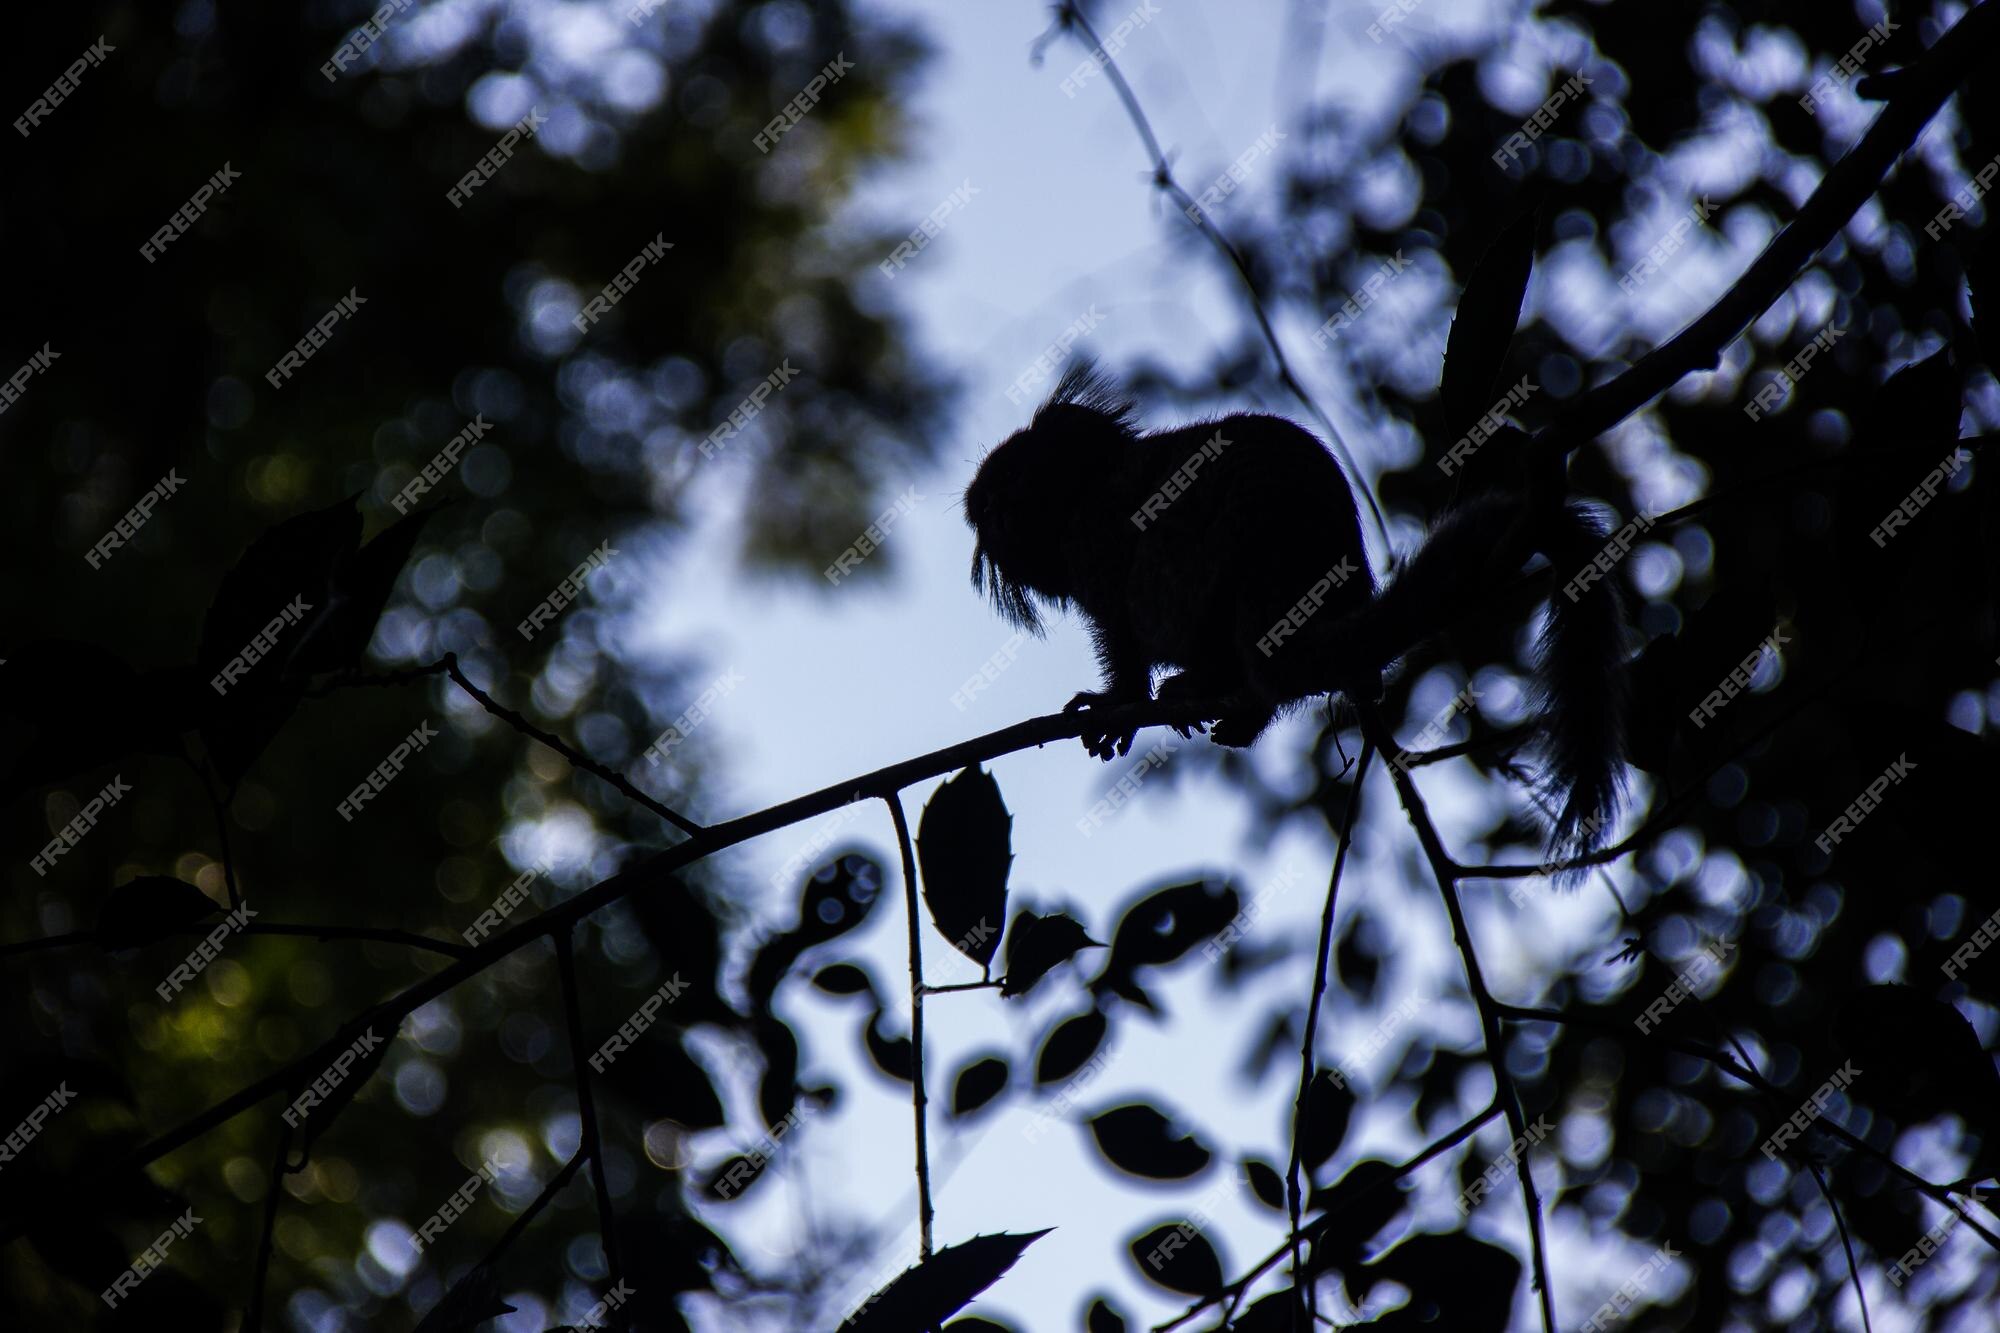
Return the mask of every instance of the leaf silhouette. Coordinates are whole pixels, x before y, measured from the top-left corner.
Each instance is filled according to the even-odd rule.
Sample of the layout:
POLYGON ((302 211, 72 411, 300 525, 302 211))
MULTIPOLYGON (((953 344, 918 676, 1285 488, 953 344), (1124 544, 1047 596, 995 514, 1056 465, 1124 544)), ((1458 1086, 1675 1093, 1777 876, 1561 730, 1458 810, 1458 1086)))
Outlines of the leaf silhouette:
POLYGON ((1107 1031, 1109 1021, 1101 1011, 1094 1010, 1064 1021, 1055 1028, 1044 1043, 1037 1058, 1035 1081, 1045 1084, 1070 1077, 1096 1053, 1107 1031))
POLYGON ((1361 1160, 1327 1190, 1314 1192, 1310 1205, 1319 1215, 1308 1220, 1306 1229, 1313 1246, 1312 1271, 1347 1270, 1359 1259, 1363 1245, 1402 1211, 1407 1199, 1396 1186, 1401 1174, 1393 1164, 1376 1159, 1361 1160))
POLYGON ((826 994, 837 995, 866 994, 872 998, 877 996, 875 985, 870 975, 860 966, 850 963, 834 963, 820 969, 812 978, 812 985, 826 994))
POLYGON ((463 1333, 501 1315, 513 1312, 517 1309, 501 1301, 497 1293, 502 1280, 501 1272, 482 1261, 468 1271, 425 1316, 417 1326, 415 1333, 463 1333))
POLYGON ((1352 1091, 1338 1083, 1329 1071, 1317 1070, 1309 1084, 1300 1122, 1296 1128, 1302 1163, 1308 1172, 1316 1169, 1335 1153, 1345 1136, 1356 1098, 1352 1091))
POLYGON ((351 559, 359 544, 361 521, 351 496, 328 507, 296 515, 277 524, 255 539, 223 579, 204 619, 196 666, 204 690, 210 692, 202 732, 216 767, 231 786, 239 780, 292 713, 303 693, 303 681, 291 660, 330 605, 335 570, 351 559), (224 675, 268 628, 272 634, 247 669, 224 675), (286 613, 295 604, 302 610, 288 622, 286 613))
POLYGON ((998 948, 1000 928, 1006 917, 1007 880, 1012 858, 1010 847, 1011 820, 993 776, 975 766, 961 771, 939 787, 924 807, 916 840, 924 900, 937 929, 958 950, 985 969, 998 948))
POLYGON ((1159 1180, 1178 1180, 1196 1175, 1207 1167, 1213 1155, 1191 1135, 1177 1132, 1167 1116, 1150 1105, 1140 1103, 1113 1108, 1092 1118, 1088 1123, 1100 1151, 1114 1166, 1132 1175, 1159 1180))
MULTIPOLYGON (((1855 1077, 1847 1095, 1881 1109, 1905 1125, 1947 1114, 1956 1115, 1981 1137, 1980 1168, 2000 1160, 2000 1077, 1969 1020, 1953 1005, 1908 985, 1883 984, 1859 988, 1842 1003, 1832 1032, 1855 1077)), ((1984 1170, 1974 1169, 1973 1179, 1983 1178, 1984 1170)))
POLYGON ((1031 1243, 1050 1233, 1045 1230, 1031 1233, 983 1235, 934 1253, 931 1258, 903 1273, 870 1298, 863 1310, 843 1326, 843 1333, 910 1333, 935 1327, 979 1295, 1007 1272, 1031 1243))
POLYGON ((1403 1331, 1450 1329, 1455 1333, 1507 1333, 1522 1265, 1511 1253, 1462 1233, 1415 1235, 1388 1250, 1364 1269, 1370 1280, 1387 1278, 1411 1290, 1410 1303, 1369 1325, 1375 1329, 1403 1331), (1440 1274, 1450 1274, 1450 1281, 1438 1281, 1440 1274))
POLYGON ((1005 1061, 996 1057, 985 1057, 969 1063, 960 1070, 954 1082, 951 1109, 953 1117, 963 1117, 981 1108, 1005 1091, 1009 1080, 1009 1067, 1005 1061))
POLYGON ((325 606, 303 630, 291 666, 298 672, 322 672, 352 669, 366 651, 382 611, 427 519, 443 505, 437 505, 407 513, 338 563, 329 582, 325 606))
POLYGON ((1087 1311, 1086 1333, 1127 1333, 1128 1327, 1127 1320, 1103 1298, 1099 1297, 1093 1300, 1087 1311))
POLYGON ((1093 994, 1113 993, 1151 1010, 1152 1001, 1136 983, 1140 970, 1173 962, 1222 930, 1237 916, 1241 905, 1237 891, 1226 883, 1204 880, 1176 884, 1142 895, 1120 918, 1103 971, 1089 983, 1093 994))
POLYGON ((1148 1230, 1128 1243, 1128 1249, 1142 1276, 1165 1288, 1191 1296, 1208 1297, 1219 1293, 1225 1284, 1221 1260, 1207 1238, 1189 1222, 1171 1222, 1148 1230))
POLYGON ((1257 1158, 1247 1158, 1243 1163, 1246 1181, 1254 1197, 1267 1207, 1279 1212, 1286 1212, 1288 1208, 1287 1190, 1284 1179, 1276 1169, 1269 1163, 1257 1158))
POLYGON ((1051 970, 1086 947, 1105 947, 1100 943, 1090 939, 1083 926, 1065 914, 1038 915, 1027 910, 1017 914, 1008 933, 1006 955, 1006 972, 1000 992, 1004 999, 1023 995, 1051 970))
POLYGON ((878 1006, 865 1028, 865 1045, 872 1061, 882 1072, 901 1082, 912 1082, 914 1077, 913 1044, 908 1036, 890 1036, 881 1026, 885 1011, 878 1006))
POLYGON ((221 909, 217 903, 192 884, 169 876, 140 876, 114 888, 100 906, 96 927, 99 945, 106 950, 123 950, 152 943, 221 909))

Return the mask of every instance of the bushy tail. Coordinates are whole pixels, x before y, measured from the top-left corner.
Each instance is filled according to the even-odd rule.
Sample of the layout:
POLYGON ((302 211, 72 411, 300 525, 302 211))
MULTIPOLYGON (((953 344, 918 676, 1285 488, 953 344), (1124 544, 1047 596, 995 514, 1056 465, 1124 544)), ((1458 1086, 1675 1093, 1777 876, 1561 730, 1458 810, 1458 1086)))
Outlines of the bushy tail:
POLYGON ((1450 510, 1379 598, 1339 624, 1328 647, 1337 680, 1364 680, 1429 637, 1484 605, 1536 550, 1548 556, 1561 583, 1552 591, 1546 623, 1538 646, 1535 689, 1544 772, 1540 787, 1557 805, 1550 852, 1563 857, 1594 848, 1609 831, 1622 791, 1626 691, 1624 611, 1615 581, 1592 566, 1605 544, 1607 528, 1589 507, 1571 501, 1555 509, 1531 508, 1517 495, 1488 493, 1450 510))
POLYGON ((1559 806, 1551 836, 1551 851, 1570 856, 1601 845, 1609 834, 1622 793, 1624 774, 1624 729, 1629 689, 1625 658, 1625 612, 1617 581, 1594 564, 1605 550, 1608 527, 1591 508, 1572 502, 1565 505, 1537 542, 1553 564, 1554 586, 1538 648, 1536 695, 1540 716, 1543 793, 1559 806))

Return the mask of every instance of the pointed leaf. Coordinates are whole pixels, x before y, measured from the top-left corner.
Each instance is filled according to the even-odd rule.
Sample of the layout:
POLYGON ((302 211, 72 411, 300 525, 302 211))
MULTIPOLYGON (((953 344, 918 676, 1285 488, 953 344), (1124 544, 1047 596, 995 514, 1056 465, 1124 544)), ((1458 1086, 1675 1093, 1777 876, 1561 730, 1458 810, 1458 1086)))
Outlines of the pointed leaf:
POLYGON ((1368 1274, 1397 1282, 1411 1291, 1410 1303, 1398 1311, 1402 1327, 1448 1329, 1456 1333, 1507 1333, 1522 1265, 1510 1252, 1461 1233, 1442 1234, 1426 1233, 1408 1238, 1368 1265, 1368 1274), (1439 1274, 1450 1274, 1450 1281, 1438 1281, 1439 1274))
POLYGON ((1087 1311, 1086 1333, 1127 1333, 1128 1327, 1126 1319, 1102 1297, 1094 1299, 1087 1311))
POLYGON ((1311 1271, 1346 1270, 1359 1260, 1363 1244, 1383 1230, 1403 1209, 1408 1199, 1396 1186, 1404 1174, 1394 1165, 1375 1158, 1358 1162, 1332 1186, 1323 1191, 1314 1191, 1309 1205, 1320 1213, 1307 1221, 1306 1230, 1313 1247, 1311 1271))
POLYGON ((1143 1277, 1170 1290, 1197 1297, 1209 1297, 1221 1292, 1225 1282, 1221 1260, 1208 1240, 1190 1222, 1176 1222, 1155 1227, 1131 1241, 1127 1247, 1143 1277))
POLYGON ((487 1321, 517 1310, 499 1299, 497 1292, 502 1279, 500 1271, 482 1261, 468 1271, 425 1316, 416 1327, 415 1333, 468 1333, 487 1321))
POLYGON ((867 1304, 842 1329, 842 1333, 915 1333, 941 1324, 1005 1274, 1030 1244, 1049 1233, 1045 1230, 1031 1233, 977 1236, 962 1244, 937 1251, 928 1260, 906 1271, 870 1298, 867 1304))
POLYGON ((812 986, 830 995, 867 994, 871 999, 878 998, 873 978, 863 968, 851 963, 834 963, 820 969, 812 978, 812 986))
POLYGON ((1023 995, 1053 968, 1087 947, 1104 947, 1101 943, 1090 939, 1083 926, 1064 913, 1040 916, 1028 911, 1017 915, 1008 936, 1006 956, 1007 968, 1001 991, 1003 999, 1023 995))
POLYGON ((1007 880, 1012 858, 1010 846, 1011 820, 994 777, 975 766, 962 771, 940 786, 923 809, 917 840, 924 899, 936 928, 961 952, 985 969, 996 952, 1006 914, 1007 880))
POLYGON ((1094 994, 1108 991, 1139 1003, 1147 1003, 1135 980, 1140 969, 1171 963, 1226 928, 1237 917, 1242 905, 1236 889, 1223 881, 1203 880, 1172 885, 1143 895, 1120 917, 1103 971, 1089 983, 1094 994))
POLYGON ((846 855, 818 867, 802 886, 799 924, 793 933, 799 949, 831 940, 855 928, 868 917, 882 886, 882 868, 870 858, 858 855, 846 855))
POLYGON ((1035 1075, 1037 1083, 1046 1084, 1070 1077, 1096 1054, 1107 1032, 1108 1020, 1101 1011, 1093 1010, 1058 1024, 1044 1043, 1038 1056, 1035 1075))
POLYGON ((865 1044, 872 1061, 883 1073, 902 1082, 912 1082, 914 1077, 913 1045, 908 1036, 891 1036, 880 1026, 885 1012, 878 1007, 872 1016, 865 1030, 865 1044))
POLYGON ((1287 1189, 1283 1176, 1270 1164, 1258 1158, 1248 1158, 1243 1162, 1246 1181, 1255 1197, 1268 1208, 1281 1213, 1288 1211, 1287 1189))
POLYGON ((1189 1178, 1205 1169, 1211 1160, 1211 1152, 1190 1134, 1180 1133, 1170 1119, 1154 1107, 1142 1103, 1113 1108, 1092 1118, 1088 1123, 1101 1153, 1118 1169, 1145 1178, 1161 1180, 1189 1178))
POLYGON ((1355 1094, 1327 1070, 1318 1070, 1310 1082, 1304 1104, 1304 1114, 1296 1129, 1301 1159, 1308 1172, 1315 1170, 1333 1155, 1344 1138, 1356 1100, 1355 1094))
POLYGON ((955 1079, 951 1107, 952 1117, 963 1117, 983 1107, 1006 1090, 1009 1080, 1009 1067, 1004 1060, 994 1057, 985 1057, 964 1066, 955 1079))
POLYGON ((152 943, 221 909, 217 903, 192 884, 169 876, 142 876, 115 887, 100 906, 96 927, 99 946, 107 950, 129 949, 152 943))
POLYGON ((340 563, 333 573, 325 607, 302 635, 291 666, 301 672, 343 671, 356 665, 369 645, 382 611, 427 519, 442 506, 434 506, 404 515, 340 563))

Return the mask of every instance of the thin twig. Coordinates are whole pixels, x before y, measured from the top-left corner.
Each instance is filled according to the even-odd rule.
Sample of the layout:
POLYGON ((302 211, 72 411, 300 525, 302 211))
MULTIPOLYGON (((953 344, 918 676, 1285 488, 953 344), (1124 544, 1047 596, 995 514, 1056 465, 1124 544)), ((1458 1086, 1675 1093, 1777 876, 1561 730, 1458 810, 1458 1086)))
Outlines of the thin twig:
POLYGON ((931 1258, 933 1239, 933 1213, 928 1166, 927 1101, 924 1067, 923 999, 926 988, 922 980, 920 915, 916 868, 910 832, 898 792, 890 792, 881 797, 890 809, 899 846, 905 891, 912 1012, 912 1110, 915 1134, 915 1166, 918 1196, 920 1259, 931 1258))
POLYGON ((578 989, 571 930, 560 931, 553 936, 557 957, 577 1094, 580 1123, 580 1151, 588 1155, 599 1218, 600 1239, 610 1280, 614 1286, 620 1281, 622 1269, 617 1248, 616 1223, 604 1166, 601 1134, 585 1052, 581 1006, 578 989))
POLYGON ((383 673, 365 673, 358 671, 341 672, 306 690, 303 697, 318 698, 327 696, 341 689, 358 687, 379 688, 398 686, 445 673, 446 664, 440 661, 383 673))
POLYGON ((1315 1049, 1320 1006, 1327 985, 1338 894, 1363 787, 1373 754, 1372 742, 1364 737, 1326 894, 1318 942, 1313 988, 1310 995, 1301 1050, 1301 1070, 1292 1123, 1291 1146, 1286 1184, 1291 1238, 1295 1299, 1290 1306, 1294 1333, 1298 1333, 1302 1305, 1308 1318, 1308 1329, 1317 1320, 1316 1287, 1304 1274, 1301 1236, 1302 1194, 1301 1180, 1302 1168, 1301 1130, 1315 1069, 1315 1049))
POLYGON ((551 733, 534 725, 520 714, 501 705, 469 680, 460 668, 455 653, 447 653, 443 660, 445 670, 452 680, 488 712, 504 721, 515 730, 540 742, 564 757, 572 766, 594 774, 631 800, 672 823, 684 832, 692 835, 701 832, 701 826, 642 792, 617 772, 585 756, 551 733))
MULTIPOLYGON (((1458 896, 1457 877, 1464 872, 1449 857, 1410 774, 1391 763, 1389 769, 1403 805, 1437 881, 1466 976, 1468 989, 1480 1018, 1487 1059, 1514 1143, 1525 1143, 1527 1127, 1517 1088, 1507 1067, 1500 1009, 1487 986, 1458 896)), ((1535 1285, 1539 1298, 1544 1333, 1555 1333, 1555 1319, 1538 1190, 1533 1181, 1528 1151, 1518 1152, 1515 1163, 1528 1224, 1535 1285)), ((1395 742, 1378 708, 1360 709, 1364 737, 1386 752, 1395 742)))
MULTIPOLYGON (((468 958, 474 951, 472 947, 440 940, 402 929, 302 923, 248 922, 237 929, 241 934, 314 937, 321 940, 354 939, 396 944, 433 951, 454 958, 468 958)), ((100 938, 100 931, 87 930, 67 932, 35 939, 0 944, 0 957, 96 943, 100 938)), ((164 928, 164 935, 204 935, 211 928, 201 922, 164 928)))
POLYGON ((292 1128, 281 1121, 277 1139, 277 1147, 269 1180, 259 1245, 255 1262, 252 1292, 242 1333, 259 1333, 262 1327, 268 1279, 285 1164, 289 1156, 292 1128))
POLYGON ((490 1268, 501 1259, 514 1242, 555 1196, 574 1176, 587 1156, 580 1145, 577 1150, 558 1172, 551 1178, 523 1212, 518 1216, 492 1248, 475 1264, 475 1271, 480 1268, 490 1268))
POLYGON ((922 987, 922 993, 930 995, 945 994, 981 990, 997 990, 1003 988, 1004 982, 996 980, 979 981, 941 985, 926 985, 922 987))
POLYGON ((1248 265, 1239 250, 1220 231, 1191 195, 1179 184, 1140 103, 1111 53, 1107 51, 1075 0, 1063 0, 1057 7, 1057 27, 1078 29, 1087 40, 1094 60, 1101 64, 1142 141, 1152 167, 1152 184, 1171 197, 1191 224, 1230 263, 1246 295, 1261 334, 1276 363, 1280 381, 1314 417, 1328 435, 1330 443, 1368 507, 1385 551, 1389 550, 1386 523, 1372 488, 1333 422, 1298 380, 1280 343, 1248 265))
POLYGON ((1834 1218, 1859 1306, 1865 1333, 1873 1333, 1864 1290, 1847 1225, 1820 1165, 1815 1162, 1807 1162, 1808 1167, 1834 1218))

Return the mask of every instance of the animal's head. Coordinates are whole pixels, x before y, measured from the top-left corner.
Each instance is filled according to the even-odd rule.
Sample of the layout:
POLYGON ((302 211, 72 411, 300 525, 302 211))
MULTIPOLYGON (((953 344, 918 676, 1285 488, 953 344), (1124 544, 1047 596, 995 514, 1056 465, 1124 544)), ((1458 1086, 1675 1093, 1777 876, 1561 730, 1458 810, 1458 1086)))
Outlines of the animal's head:
POLYGON ((1093 525, 1117 521, 1116 479, 1127 469, 1133 440, 1132 405, 1086 362, 1071 366, 1029 424, 988 453, 964 495, 965 518, 976 534, 971 570, 973 586, 990 595, 1004 618, 1034 634, 1042 631, 1034 596, 1059 605, 1075 596, 1077 540, 1093 525))

